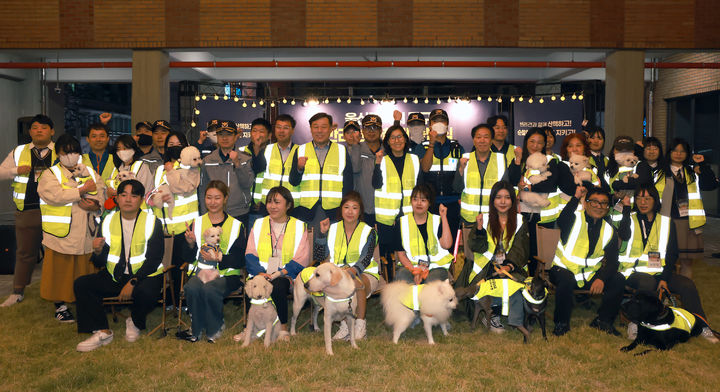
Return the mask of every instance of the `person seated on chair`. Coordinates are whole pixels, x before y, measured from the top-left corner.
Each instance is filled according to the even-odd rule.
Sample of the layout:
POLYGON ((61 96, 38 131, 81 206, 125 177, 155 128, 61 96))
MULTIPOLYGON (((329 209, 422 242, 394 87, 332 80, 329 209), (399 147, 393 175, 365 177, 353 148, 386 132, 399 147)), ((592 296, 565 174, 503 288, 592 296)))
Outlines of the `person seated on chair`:
POLYGON ((618 270, 618 236, 608 217, 608 211, 610 204, 610 197, 607 191, 601 188, 593 188, 589 191, 579 185, 574 195, 563 209, 556 223, 561 232, 549 276, 550 282, 556 286, 556 304, 554 314, 555 329, 553 333, 558 336, 566 334, 570 329, 569 323, 573 307, 573 289, 589 289, 590 295, 603 294, 602 301, 596 318, 591 322, 590 326, 618 337, 619 333, 613 326, 614 320, 618 314, 625 284, 624 278, 618 270), (578 204, 584 195, 583 210, 577 211, 578 204))
POLYGON ((116 198, 119 210, 110 212, 104 219, 101 225, 102 236, 94 239, 92 262, 97 266, 106 268, 96 273, 79 277, 74 281, 74 290, 77 302, 77 324, 79 333, 92 333, 91 337, 77 344, 77 350, 83 352, 91 351, 108 344, 113 340, 113 332, 109 328, 107 319, 103 306, 103 298, 116 296, 121 300, 132 300, 130 307, 130 316, 126 320, 126 328, 125 339, 129 342, 135 342, 139 337, 140 331, 145 328, 147 314, 155 307, 161 294, 163 279, 163 267, 161 263, 164 249, 164 243, 162 226, 156 217, 140 209, 145 190, 142 184, 136 180, 125 180, 118 185, 116 198))
POLYGON ((183 248, 183 259, 190 264, 188 268, 188 275, 192 276, 183 287, 191 320, 191 330, 178 332, 177 337, 192 342, 198 341, 204 329, 209 342, 215 342, 221 335, 224 328, 223 299, 239 288, 241 284, 241 270, 244 266, 244 253, 246 243, 243 224, 225 212, 229 193, 228 186, 222 181, 214 180, 209 182, 205 191, 204 202, 207 213, 195 219, 192 225, 188 227, 185 236, 187 241, 183 248), (219 260, 202 248, 205 243, 204 232, 211 227, 218 227, 222 228, 219 245, 223 257, 219 260), (204 264, 201 260, 206 260, 217 264, 216 268, 218 277, 204 282, 198 274, 204 264))

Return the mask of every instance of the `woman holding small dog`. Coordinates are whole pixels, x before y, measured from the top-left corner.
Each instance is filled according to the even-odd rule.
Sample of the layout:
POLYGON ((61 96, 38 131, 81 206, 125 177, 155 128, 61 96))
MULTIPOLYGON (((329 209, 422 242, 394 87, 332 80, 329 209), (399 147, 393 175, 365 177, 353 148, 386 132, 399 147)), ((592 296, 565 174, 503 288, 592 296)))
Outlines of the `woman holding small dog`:
POLYGON ((111 149, 112 159, 114 167, 109 179, 106 181, 107 197, 115 197, 117 185, 124 180, 130 178, 118 178, 119 172, 129 172, 133 174, 135 178, 142 183, 146 190, 153 189, 153 177, 147 165, 143 163, 141 157, 144 155, 131 135, 121 135, 116 140, 111 149))
MULTIPOLYGON (((315 246, 319 248, 320 259, 324 260, 329 258, 330 262, 346 269, 362 285, 357 285, 357 318, 355 324, 355 339, 363 339, 366 334, 366 323, 365 319, 367 299, 379 286, 379 276, 378 265, 374 257, 377 240, 377 233, 373 228, 361 221, 360 217, 364 216, 364 207, 359 193, 352 191, 343 197, 340 206, 340 221, 331 225, 330 220, 326 219, 320 223, 321 234, 315 240, 315 246)), ((333 338, 337 340, 344 339, 349 335, 347 323, 343 320, 337 333, 333 338)))
MULTIPOLYGON (((294 208, 294 201, 290 191, 283 187, 273 187, 267 195, 265 204, 269 215, 255 221, 249 235, 245 255, 247 270, 250 277, 261 275, 270 280, 273 286, 271 297, 277 309, 278 317, 281 324, 281 331, 277 340, 289 341, 288 323, 288 296, 290 292, 291 281, 309 264, 310 254, 305 223, 287 215, 294 208)), ((239 341, 243 339, 242 334, 234 335, 234 340, 239 341)))
POLYGON ((214 342, 219 338, 224 328, 223 307, 223 299, 241 286, 240 269, 244 267, 244 254, 246 241, 244 237, 242 223, 225 212, 229 193, 227 185, 221 181, 213 180, 208 183, 204 197, 207 213, 197 218, 188 226, 184 235, 186 240, 182 247, 183 259, 189 264, 188 273, 191 277, 183 287, 192 321, 191 330, 178 333, 178 337, 193 342, 199 339, 204 330, 209 341, 214 342), (216 254, 202 248, 206 243, 205 233, 210 227, 221 228, 219 245, 221 254, 216 254), (218 264, 215 268, 200 268, 207 262, 218 264))
POLYGON ((454 257, 448 251, 452 245, 452 237, 447 218, 447 209, 443 204, 439 205, 439 216, 428 212, 429 207, 434 204, 434 195, 432 190, 426 183, 415 186, 411 194, 412 212, 405 215, 400 219, 400 227, 403 249, 397 252, 398 258, 403 267, 397 272, 396 279, 417 285, 431 281, 448 279, 448 269, 454 257))
MULTIPOLYGON (((619 238, 627 243, 626 250, 619 255, 620 271, 627 279, 626 285, 640 291, 652 292, 657 291, 660 296, 668 290, 679 295, 684 309, 701 317, 706 318, 697 289, 693 281, 684 276, 675 273, 675 267, 678 256, 678 249, 676 229, 668 216, 660 215, 661 206, 660 197, 654 186, 645 185, 638 188, 634 194, 635 205, 631 208, 630 197, 623 198, 623 216, 618 231, 619 238)), ((719 342, 710 329, 706 327, 702 331, 702 336, 713 343, 719 342)), ((631 323, 628 327, 628 339, 634 339, 637 332, 637 325, 631 323)))

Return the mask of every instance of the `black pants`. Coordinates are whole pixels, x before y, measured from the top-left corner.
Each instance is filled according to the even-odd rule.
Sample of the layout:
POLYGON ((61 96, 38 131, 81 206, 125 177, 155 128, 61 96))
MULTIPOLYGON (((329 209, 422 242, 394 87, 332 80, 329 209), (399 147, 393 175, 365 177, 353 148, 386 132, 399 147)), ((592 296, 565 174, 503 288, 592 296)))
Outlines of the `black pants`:
POLYGON ((278 277, 271 282, 273 286, 273 290, 271 294, 271 297, 275 304, 279 320, 281 324, 287 324, 288 320, 288 296, 290 292, 290 279, 286 277, 278 277))
MULTIPOLYGON (((128 281, 130 276, 126 276, 116 283, 106 269, 96 273, 79 277, 74 281, 74 289, 76 300, 78 333, 91 333, 95 331, 109 328, 107 318, 102 303, 103 298, 117 296, 128 281)), ((142 330, 146 328, 146 316, 155 306, 161 295, 162 283, 162 275, 147 278, 137 283, 132 292, 133 303, 130 307, 132 320, 136 327, 142 330)))
MULTIPOLYGON (((550 280, 556 287, 554 321, 556 324, 560 323, 569 324, 574 303, 573 289, 579 288, 572 272, 554 265, 550 270, 549 276, 550 280)), ((612 324, 617 316, 622 299, 625 283, 625 279, 621 273, 615 272, 609 276, 608 280, 604 282, 604 287, 601 304, 598 310, 598 316, 600 320, 612 324)), ((585 289, 589 289, 596 278, 596 275, 581 288, 585 289)))
POLYGON ((447 218, 449 227, 451 232, 452 240, 452 244, 449 251, 453 255, 457 232, 459 228, 460 224, 460 205, 458 201, 451 201, 453 202, 441 203, 437 203, 429 208, 429 212, 434 214, 439 215, 439 204, 443 204, 447 209, 447 218))
MULTIPOLYGON (((679 295, 682 302, 682 308, 688 311, 699 315, 704 318, 706 318, 696 286, 692 280, 684 276, 673 273, 667 282, 670 292, 679 295)), ((628 286, 641 291, 655 292, 660 279, 660 275, 651 275, 646 273, 636 272, 628 277, 626 283, 628 286)))
POLYGON ((182 251, 184 244, 187 245, 187 241, 184 233, 177 234, 173 236, 173 244, 171 260, 171 264, 176 267, 170 270, 170 275, 172 280, 173 296, 168 298, 173 302, 173 305, 178 306, 178 302, 180 294, 180 288, 182 275, 187 272, 182 270, 179 268, 183 263, 182 251))

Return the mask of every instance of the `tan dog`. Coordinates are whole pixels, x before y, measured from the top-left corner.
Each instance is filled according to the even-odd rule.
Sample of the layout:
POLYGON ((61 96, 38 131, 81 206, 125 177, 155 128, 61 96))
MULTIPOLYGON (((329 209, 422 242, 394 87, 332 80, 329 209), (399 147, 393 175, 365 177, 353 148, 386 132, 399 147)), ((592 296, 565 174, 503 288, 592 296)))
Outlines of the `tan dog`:
POLYGON ((264 346, 269 347, 278 337, 280 330, 280 325, 276 309, 274 304, 270 298, 273 288, 272 284, 265 277, 258 275, 248 281, 245 288, 246 294, 250 299, 252 304, 248 313, 248 323, 244 333, 243 347, 248 346, 253 338, 261 336, 260 331, 265 331, 264 346))
POLYGON ((417 286, 401 281, 397 281, 389 284, 381 291, 381 301, 385 315, 385 322, 393 328, 393 343, 397 344, 400 336, 412 323, 419 316, 423 323, 429 344, 433 345, 432 327, 438 324, 446 337, 448 320, 452 312, 456 307, 458 302, 449 280, 435 281, 417 286))
POLYGON ((350 333, 350 343, 353 348, 358 348, 355 339, 355 312, 357 305, 356 290, 355 281, 351 278, 350 274, 332 263, 326 262, 317 267, 312 277, 305 286, 305 287, 314 292, 322 291, 325 295, 324 316, 324 334, 326 353, 333 356, 331 334, 332 322, 337 321, 346 320, 350 333))
POLYGON ((295 279, 293 289, 293 314, 291 320, 290 335, 296 335, 296 325, 298 317, 305 303, 308 299, 312 299, 311 304, 311 328, 315 331, 319 331, 317 318, 320 310, 324 308, 325 298, 322 292, 317 293, 308 291, 305 287, 314 276, 316 267, 306 267, 298 275, 295 279))

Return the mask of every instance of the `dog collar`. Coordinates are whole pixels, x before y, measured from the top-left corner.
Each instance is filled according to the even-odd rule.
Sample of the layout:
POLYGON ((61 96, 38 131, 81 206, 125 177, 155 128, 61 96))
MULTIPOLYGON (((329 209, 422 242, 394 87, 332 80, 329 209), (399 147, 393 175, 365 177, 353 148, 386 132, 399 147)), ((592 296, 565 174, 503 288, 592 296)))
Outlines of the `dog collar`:
POLYGON ((543 299, 537 300, 532 297, 527 289, 522 289, 522 294, 525 300, 533 304, 538 305, 542 304, 545 300, 546 300, 548 291, 545 288, 545 292, 542 298, 543 299))
POLYGON ((190 169, 193 167, 189 165, 179 164, 179 167, 182 169, 190 169))
POLYGON ((264 298, 266 299, 252 299, 250 300, 251 304, 256 305, 262 305, 266 303, 272 301, 268 298, 264 298))
POLYGON ((325 295, 325 298, 331 302, 338 303, 350 301, 350 299, 352 298, 352 294, 350 297, 339 299, 333 298, 327 295, 325 295))

